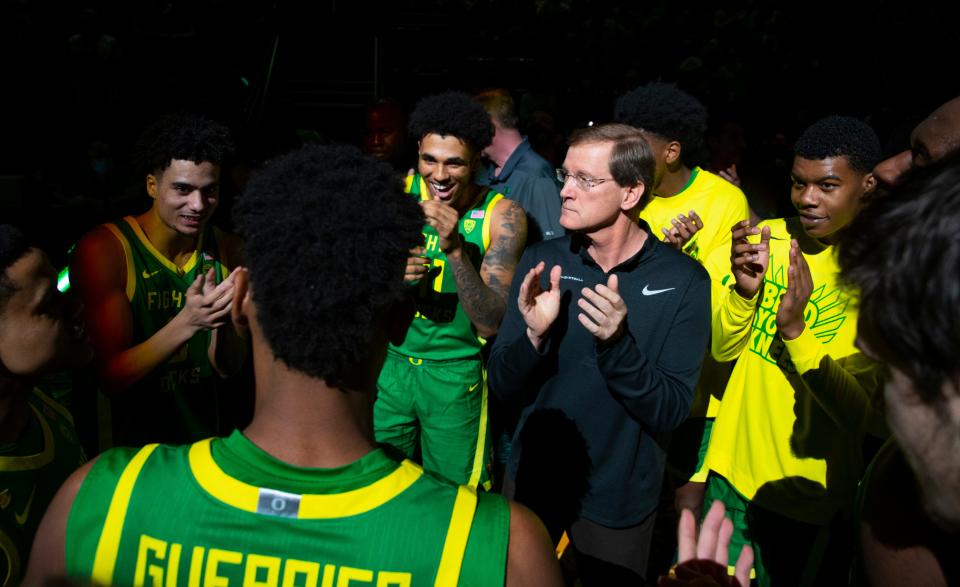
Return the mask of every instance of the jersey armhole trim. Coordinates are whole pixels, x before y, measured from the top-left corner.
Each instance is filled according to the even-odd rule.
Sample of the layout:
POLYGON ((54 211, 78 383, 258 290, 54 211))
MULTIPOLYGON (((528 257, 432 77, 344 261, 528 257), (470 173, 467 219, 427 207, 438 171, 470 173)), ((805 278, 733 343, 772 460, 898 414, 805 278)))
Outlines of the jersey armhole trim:
POLYGON ((53 433, 47 420, 32 403, 28 403, 30 409, 41 425, 43 447, 40 452, 32 455, 0 457, 0 472, 11 472, 36 470, 52 462, 55 455, 54 440, 53 433))
POLYGON ((119 478, 111 500, 97 545, 91 577, 92 583, 99 585, 112 585, 114 581, 114 573, 124 524, 132 493, 137 479, 146 461, 158 446, 157 444, 150 444, 139 450, 128 463, 119 478))
POLYGON ((136 276, 132 253, 128 241, 116 226, 111 224, 103 225, 108 229, 119 242, 123 250, 126 267, 126 276, 125 291, 128 301, 132 301, 136 290, 136 276))
POLYGON ((485 252, 489 249, 490 239, 490 226, 493 210, 497 203, 505 197, 502 194, 498 193, 492 197, 485 210, 482 232, 483 246, 485 252))
POLYGON ((44 402, 48 406, 64 418, 72 425, 75 424, 71 413, 61 404, 52 398, 40 389, 35 386, 32 391, 34 395, 44 402))
POLYGON ((451 587, 457 585, 474 516, 476 512, 478 498, 474 490, 466 486, 459 486, 450 521, 435 582, 435 587, 451 587))

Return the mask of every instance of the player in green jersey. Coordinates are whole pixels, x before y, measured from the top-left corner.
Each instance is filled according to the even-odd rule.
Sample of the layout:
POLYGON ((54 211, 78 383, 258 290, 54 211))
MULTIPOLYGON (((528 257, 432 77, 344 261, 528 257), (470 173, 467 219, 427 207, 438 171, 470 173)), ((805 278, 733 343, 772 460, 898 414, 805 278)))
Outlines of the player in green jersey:
POLYGON ((76 473, 64 486, 44 520, 34 548, 39 562, 29 568, 29 585, 63 574, 80 583, 129 585, 149 581, 159 584, 369 585, 390 586, 449 585, 559 585, 559 570, 544 529, 530 512, 498 496, 455 485, 374 444, 371 407, 389 342, 400 343, 415 312, 403 280, 408 251, 419 243, 424 215, 411 198, 404 197, 389 168, 353 148, 312 146, 274 160, 253 179, 234 212, 249 268, 236 276, 232 319, 250 331, 256 377, 256 409, 253 421, 243 432, 182 447, 150 445, 142 449, 113 449, 76 473))
POLYGON ((29 240, 15 227, 0 224, 0 587, 18 585, 27 564, 31 544, 43 514, 59 486, 85 460, 73 430, 72 418, 66 410, 35 387, 38 378, 47 373, 78 366, 92 358, 92 352, 80 319, 80 305, 57 289, 57 273, 43 252, 31 246, 29 240))
POLYGON ((220 163, 232 150, 227 128, 197 116, 172 116, 160 120, 142 135, 136 154, 146 178, 146 188, 153 204, 144 214, 95 228, 81 239, 71 261, 71 280, 84 303, 104 392, 112 397, 112 442, 101 433, 102 445, 140 445, 155 441, 187 442, 221 432, 213 373, 230 374, 238 368, 245 348, 228 323, 233 281, 226 268, 238 265, 237 240, 208 226, 208 221, 217 206, 220 163))
POLYGON ((526 215, 518 204, 473 181, 483 150, 493 138, 493 126, 484 108, 464 93, 446 93, 426 98, 418 104, 410 118, 410 135, 418 139, 419 159, 416 174, 407 180, 407 191, 417 198, 426 218, 422 245, 413 250, 405 276, 416 298, 417 314, 402 344, 391 346, 380 379, 374 422, 378 441, 389 443, 411 457, 419 437, 424 467, 459 483, 489 487, 490 445, 486 385, 480 353, 483 341, 496 333, 504 313, 509 287, 526 239, 526 215))

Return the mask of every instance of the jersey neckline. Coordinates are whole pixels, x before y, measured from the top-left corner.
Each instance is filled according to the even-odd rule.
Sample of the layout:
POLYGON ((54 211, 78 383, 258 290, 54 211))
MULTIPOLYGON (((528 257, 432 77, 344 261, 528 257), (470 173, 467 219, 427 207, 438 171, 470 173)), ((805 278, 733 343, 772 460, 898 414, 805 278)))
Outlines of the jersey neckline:
POLYGON ((253 513, 271 514, 263 507, 278 495, 296 504, 295 515, 282 515, 304 519, 325 519, 358 515, 379 507, 403 492, 423 475, 422 469, 407 459, 399 464, 379 448, 358 460, 343 467, 326 469, 297 467, 276 459, 255 445, 239 431, 235 431, 228 438, 204 440, 191 446, 188 454, 190 470, 201 488, 216 499, 230 506, 253 513), (255 479, 270 479, 274 487, 263 487, 251 483, 255 479))

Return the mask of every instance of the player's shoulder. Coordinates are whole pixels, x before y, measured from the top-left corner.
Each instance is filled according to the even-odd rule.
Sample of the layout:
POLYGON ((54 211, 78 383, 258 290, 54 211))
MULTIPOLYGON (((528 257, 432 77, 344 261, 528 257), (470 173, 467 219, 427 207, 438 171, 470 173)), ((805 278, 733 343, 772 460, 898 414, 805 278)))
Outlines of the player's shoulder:
POLYGON ((492 211, 493 217, 508 220, 514 219, 521 215, 525 214, 525 211, 520 203, 515 200, 511 199, 490 187, 493 193, 489 196, 491 200, 497 198, 492 211))
POLYGON ((697 182, 704 191, 710 191, 714 197, 740 202, 741 201, 746 201, 746 197, 740 188, 718 175, 705 169, 698 168, 697 182))
POLYGON ((102 253, 113 253, 119 255, 123 254, 122 246, 120 239, 125 238, 121 232, 117 229, 117 223, 106 223, 95 226, 83 235, 78 241, 77 246, 77 251, 92 250, 96 250, 102 253))
POLYGON ((114 225, 102 224, 93 228, 80 238, 70 258, 70 266, 71 282, 77 284, 80 289, 92 294, 99 294, 108 289, 124 289, 127 277, 127 252, 131 248, 125 237, 114 225))

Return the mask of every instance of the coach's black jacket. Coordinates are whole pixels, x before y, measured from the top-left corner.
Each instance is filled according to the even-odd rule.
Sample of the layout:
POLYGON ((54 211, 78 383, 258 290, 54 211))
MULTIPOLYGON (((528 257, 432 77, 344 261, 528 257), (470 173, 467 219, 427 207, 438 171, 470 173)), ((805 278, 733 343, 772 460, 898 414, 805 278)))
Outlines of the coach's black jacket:
MULTIPOLYGON (((620 293, 627 306, 627 333, 610 347, 598 348, 595 337, 578 322, 580 290, 607 282, 609 276, 588 255, 584 239, 577 234, 539 243, 527 249, 516 270, 506 313, 488 363, 490 391, 504 400, 522 398, 528 403, 521 416, 508 469, 511 478, 520 481, 530 459, 523 459, 525 426, 547 411, 556 419, 558 410, 576 425, 549 429, 549 435, 568 434, 582 438, 536 438, 536 443, 568 451, 584 444, 590 461, 587 494, 582 500, 580 515, 602 525, 615 528, 636 525, 656 508, 664 470, 665 448, 657 444, 657 434, 673 430, 687 418, 708 340, 710 327, 710 284, 708 274, 698 263, 654 237, 645 221, 639 223, 649 236, 638 254, 611 270, 618 275, 620 293), (518 290, 526 273, 540 261, 546 262, 541 285, 547 289, 552 265, 561 265, 561 311, 539 353, 526 337, 526 326, 517 306, 518 290)), ((561 484, 570 471, 551 472, 561 484)), ((565 455, 556 455, 562 463, 565 455)), ((578 479, 566 479, 576 485, 578 479)))

